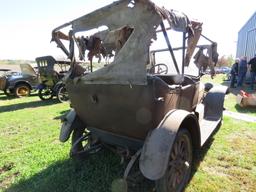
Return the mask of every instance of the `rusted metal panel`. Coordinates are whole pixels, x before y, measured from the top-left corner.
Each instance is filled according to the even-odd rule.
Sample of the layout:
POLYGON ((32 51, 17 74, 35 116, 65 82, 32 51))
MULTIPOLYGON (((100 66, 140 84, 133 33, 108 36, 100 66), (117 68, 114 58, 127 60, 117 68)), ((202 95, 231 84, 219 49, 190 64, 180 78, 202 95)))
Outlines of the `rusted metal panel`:
POLYGON ((168 113, 167 113, 156 129, 152 130, 148 135, 145 141, 140 159, 140 169, 144 176, 151 180, 155 180, 159 179, 163 176, 168 165, 169 156, 171 151, 172 145, 175 139, 176 134, 184 121, 186 121, 186 118, 194 118, 196 122, 196 118, 192 117, 194 116, 188 112, 184 110, 172 110, 168 113))
POLYGON ((177 99, 180 93, 173 90, 173 92, 165 82, 158 78, 149 77, 147 86, 141 86, 135 85, 131 86, 127 85, 91 85, 85 84, 79 80, 75 86, 71 81, 66 84, 72 104, 78 115, 89 126, 96 127, 104 130, 134 138, 143 139, 146 137, 148 131, 156 127, 167 112, 168 111, 177 107, 177 99))

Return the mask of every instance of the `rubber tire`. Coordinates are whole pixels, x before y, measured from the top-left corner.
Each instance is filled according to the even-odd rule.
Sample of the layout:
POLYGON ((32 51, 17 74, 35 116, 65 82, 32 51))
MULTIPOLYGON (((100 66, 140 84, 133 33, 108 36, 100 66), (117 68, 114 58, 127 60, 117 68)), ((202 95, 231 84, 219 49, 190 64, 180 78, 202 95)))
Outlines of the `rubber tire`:
POLYGON ((53 91, 49 89, 51 92, 51 96, 47 98, 45 98, 42 92, 42 91, 46 89, 39 89, 38 95, 41 100, 49 100, 53 98, 53 91))
MULTIPOLYGON (((189 162, 189 166, 190 165, 186 173, 185 172, 185 176, 181 182, 180 186, 175 190, 172 190, 174 192, 182 192, 185 188, 187 184, 190 179, 191 175, 193 160, 193 150, 191 136, 188 130, 186 129, 181 129, 177 134, 177 135, 173 144, 173 147, 175 144, 180 138, 185 137, 189 142, 188 141, 188 145, 190 152, 190 156, 191 162, 189 162)), ((167 192, 171 191, 171 189, 168 189, 168 172, 169 170, 168 167, 163 177, 160 179, 156 181, 156 191, 159 192, 167 192)), ((172 152, 174 149, 171 150, 171 151, 172 152)))
MULTIPOLYGON (((97 153, 101 148, 100 144, 98 143, 94 145, 91 145, 90 142, 90 137, 89 133, 86 133, 88 136, 87 144, 84 146, 82 145, 86 143, 79 142, 75 147, 73 147, 73 151, 79 152, 80 151, 84 151, 85 153, 80 154, 76 154, 72 153, 72 148, 71 148, 70 153, 70 157, 79 160, 83 160, 89 156, 89 155, 97 153), (85 150, 88 152, 85 152, 84 147, 88 148, 85 150)), ((71 147, 73 146, 73 145, 77 140, 77 139, 81 138, 82 135, 84 135, 86 128, 86 124, 83 123, 78 116, 76 116, 73 124, 71 125, 74 127, 72 135, 71 143, 71 147)))
POLYGON ((63 91, 64 88, 66 92, 67 92, 67 91, 64 85, 63 85, 59 87, 57 91, 57 97, 59 101, 59 102, 64 103, 69 101, 69 97, 67 97, 67 100, 65 100, 61 99, 60 95, 61 91, 63 91))
POLYGON ((24 97, 26 97, 30 95, 31 90, 29 86, 30 85, 24 84, 17 84, 19 85, 15 86, 14 91, 15 96, 19 98, 24 97), (27 93, 26 95, 21 95, 20 96, 19 91, 21 88, 26 89, 27 93))

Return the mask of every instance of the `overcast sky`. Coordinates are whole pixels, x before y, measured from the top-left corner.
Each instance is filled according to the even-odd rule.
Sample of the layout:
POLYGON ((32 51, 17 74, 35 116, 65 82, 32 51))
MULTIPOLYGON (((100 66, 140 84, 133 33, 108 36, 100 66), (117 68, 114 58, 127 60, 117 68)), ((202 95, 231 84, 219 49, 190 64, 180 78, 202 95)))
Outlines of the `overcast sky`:
MULTIPOLYGON (((51 55, 57 57, 64 56, 61 50, 57 48, 54 43, 50 43, 51 35, 51 31, 56 27, 69 21, 74 19, 114 1, 115 0, 0 0, 0 59, 27 59, 34 60, 36 56, 51 55)), ((231 1, 227 0, 176 0, 153 0, 158 5, 163 6, 168 9, 174 9, 183 12, 189 16, 203 22, 203 34, 217 42, 220 55, 231 55, 235 56, 236 52, 236 44, 238 32, 241 28, 255 12, 256 5, 255 0, 235 0, 231 1)))

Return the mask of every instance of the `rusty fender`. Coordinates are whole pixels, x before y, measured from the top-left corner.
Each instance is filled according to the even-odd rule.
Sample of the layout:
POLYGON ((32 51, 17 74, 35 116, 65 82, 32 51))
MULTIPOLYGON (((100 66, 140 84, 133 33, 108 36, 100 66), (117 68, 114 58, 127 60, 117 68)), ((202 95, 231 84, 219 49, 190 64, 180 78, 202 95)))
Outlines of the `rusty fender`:
POLYGON ((204 107, 204 119, 218 120, 218 119, 222 118, 224 101, 225 95, 228 94, 228 88, 227 86, 219 85, 215 85, 210 90, 205 97, 203 101, 204 107))
POLYGON ((72 109, 71 109, 66 116, 62 120, 63 123, 62 124, 60 133, 59 138, 59 139, 61 142, 65 142, 69 139, 70 135, 74 128, 74 126, 71 126, 74 124, 76 117, 76 112, 72 109))
MULTIPOLYGON (((180 127, 185 125, 182 123, 190 124, 190 128, 195 127, 199 130, 198 122, 197 122, 196 118, 193 114, 188 112, 184 110, 170 110, 165 116, 156 129, 153 130, 147 137, 143 146, 142 151, 140 158, 140 169, 144 176, 149 179, 153 180, 157 180, 164 176, 165 172, 167 168, 170 154, 176 135, 180 127)), ((199 135, 196 140, 200 140, 200 133, 199 135)), ((182 128, 187 128, 186 126, 182 128)), ((193 135, 192 138, 193 141, 193 135)))

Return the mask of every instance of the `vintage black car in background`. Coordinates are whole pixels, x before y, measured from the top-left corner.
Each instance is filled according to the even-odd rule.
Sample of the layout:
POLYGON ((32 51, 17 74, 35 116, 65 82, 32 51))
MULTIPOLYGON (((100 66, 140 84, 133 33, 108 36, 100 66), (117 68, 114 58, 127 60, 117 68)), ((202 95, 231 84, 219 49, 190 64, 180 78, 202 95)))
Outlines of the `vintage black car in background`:
POLYGON ((33 67, 29 64, 20 64, 20 66, 21 72, 13 72, 8 70, 3 74, 0 77, 0 90, 4 91, 4 92, 7 96, 14 95, 17 97, 22 97, 29 96, 32 90, 35 90, 37 86, 39 83, 39 78, 33 67))

